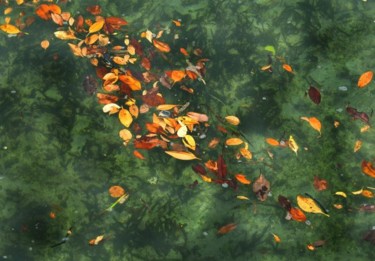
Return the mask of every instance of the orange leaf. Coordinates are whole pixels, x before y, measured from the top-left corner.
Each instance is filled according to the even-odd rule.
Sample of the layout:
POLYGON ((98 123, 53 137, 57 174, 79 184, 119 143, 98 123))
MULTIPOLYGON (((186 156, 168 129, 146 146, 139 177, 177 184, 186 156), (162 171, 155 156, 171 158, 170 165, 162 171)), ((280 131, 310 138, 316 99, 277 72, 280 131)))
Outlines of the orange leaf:
POLYGON ((137 105, 133 104, 134 105, 129 106, 129 111, 133 117, 134 116, 136 118, 138 117, 139 113, 139 109, 137 105))
POLYGON ((266 138, 266 141, 269 145, 274 146, 280 146, 280 145, 279 141, 273 138, 266 138))
POLYGON ((249 152, 249 150, 245 148, 241 148, 240 150, 240 154, 245 158, 250 160, 251 158, 252 160, 252 154, 250 150, 249 152))
POLYGON ((38 16, 42 19, 45 20, 49 20, 51 16, 50 15, 50 9, 48 5, 46 4, 42 4, 35 10, 37 11, 35 11, 38 16))
POLYGON ((316 176, 314 176, 314 180, 313 185, 315 189, 319 191, 326 190, 328 188, 328 184, 327 181, 316 176))
POLYGON ((374 197, 374 193, 372 191, 365 189, 363 191, 362 189, 361 195, 368 198, 372 198, 374 197))
POLYGON ((40 43, 42 48, 46 50, 49 46, 49 44, 50 44, 48 40, 42 40, 44 41, 40 41, 42 42, 40 43))
POLYGON ((173 70, 171 71, 167 71, 165 72, 168 76, 170 78, 175 82, 181 81, 186 75, 185 71, 181 70, 173 70))
POLYGON ((146 159, 145 158, 139 151, 135 150, 134 149, 133 154, 136 158, 138 158, 142 160, 146 159))
POLYGON ((51 13, 51 17, 53 22, 60 26, 64 25, 63 24, 63 19, 60 14, 51 13))
POLYGON ((365 160, 363 160, 361 165, 362 171, 365 174, 373 178, 375 178, 375 170, 373 166, 372 167, 372 163, 365 160))
POLYGON ((300 222, 305 222, 307 219, 304 213, 298 208, 296 208, 292 207, 289 212, 290 213, 293 220, 300 222))
POLYGON ((291 66, 287 64, 283 64, 282 66, 284 70, 288 71, 286 72, 294 73, 294 72, 291 66))
POLYGON ((230 146, 234 146, 239 145, 243 143, 243 140, 242 140, 238 138, 231 138, 227 139, 225 143, 226 143, 226 145, 230 146))
POLYGON ((357 84, 359 88, 363 88, 364 87, 370 83, 373 77, 373 73, 372 71, 368 71, 364 73, 363 73, 358 80, 358 83, 357 84))
POLYGON ((119 119, 122 124, 126 127, 129 127, 131 124, 133 120, 132 116, 128 110, 123 108, 119 111, 119 119))
POLYGON ((118 101, 118 97, 113 95, 105 94, 101 93, 97 93, 97 97, 100 104, 105 104, 114 103, 118 101))
POLYGON ((235 176, 238 181, 243 184, 250 184, 251 182, 251 181, 247 179, 245 175, 241 174, 236 174, 235 176))
POLYGON ((132 76, 128 75, 120 75, 118 79, 127 85, 134 91, 141 90, 141 84, 137 79, 132 76))
POLYGON ((4 25, 0 25, 0 29, 9 34, 17 34, 21 32, 16 26, 9 24, 2 24, 4 25))
POLYGON ((301 117, 301 119, 306 121, 310 123, 311 127, 316 130, 321 134, 321 123, 317 118, 313 117, 308 118, 306 117, 301 117))
POLYGON ((105 21, 106 20, 102 19, 92 24, 89 28, 89 33, 94 33, 100 31, 104 25, 105 21))
POLYGON ((229 224, 224 226, 220 228, 219 229, 217 233, 218 234, 222 234, 220 235, 226 234, 232 231, 236 228, 237 225, 233 223, 231 223, 229 224))
POLYGON ((159 51, 164 52, 170 52, 170 48, 168 44, 157 40, 155 39, 153 39, 153 44, 159 51))
POLYGON ((185 56, 189 56, 189 55, 186 49, 184 48, 180 48, 180 52, 185 56))

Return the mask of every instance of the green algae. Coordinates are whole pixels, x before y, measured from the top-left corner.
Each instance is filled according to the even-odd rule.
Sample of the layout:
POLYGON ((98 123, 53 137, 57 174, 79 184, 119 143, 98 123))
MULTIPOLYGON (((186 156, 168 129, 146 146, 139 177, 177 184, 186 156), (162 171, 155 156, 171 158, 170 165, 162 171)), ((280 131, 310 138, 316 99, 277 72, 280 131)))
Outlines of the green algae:
MULTIPOLYGON (((202 183, 189 165, 164 156, 162 150, 146 152, 147 161, 134 160, 131 150, 122 145, 117 135, 121 128, 115 119, 102 114, 94 98, 85 96, 81 84, 85 74, 92 73, 91 68, 69 53, 66 46, 53 41, 50 49, 37 51, 40 39, 26 40, 1 37, 2 45, 7 47, 7 52, 2 52, 1 76, 0 181, 2 235, 10 240, 2 242, 0 249, 3 254, 15 259, 58 260, 201 260, 284 260, 296 258, 300 260, 329 260, 348 256, 361 260, 368 260, 372 253, 371 245, 361 240, 363 233, 374 225, 370 213, 359 213, 357 209, 361 203, 373 204, 373 200, 359 197, 338 198, 331 195, 336 191, 353 191, 367 185, 373 186, 372 180, 360 173, 360 159, 372 158, 373 133, 359 133, 361 123, 350 119, 345 113, 347 102, 362 111, 371 111, 373 85, 363 90, 356 90, 356 80, 360 73, 373 67, 370 56, 373 52, 371 27, 366 26, 371 19, 372 4, 312 1, 255 1, 249 4, 236 1, 175 1, 169 6, 156 2, 127 1, 123 2, 103 1, 103 10, 117 16, 120 9, 131 24, 131 31, 141 31, 153 24, 168 25, 172 19, 181 18, 187 32, 187 42, 190 48, 200 47, 210 58, 206 77, 207 85, 197 98, 218 115, 236 114, 242 122, 239 128, 252 143, 250 147, 256 159, 264 158, 271 168, 261 163, 251 164, 227 161, 230 173, 244 172, 255 181, 260 167, 271 183, 272 196, 264 203, 257 202, 249 187, 243 185, 235 192, 210 183, 202 183), (285 213, 276 200, 279 194, 287 196, 296 204, 295 195, 305 192, 310 193, 328 207, 332 213, 330 218, 307 214, 312 226, 284 220, 285 213), (275 46, 276 54, 284 57, 296 70, 296 76, 290 77, 276 65, 272 75, 259 71, 267 62, 267 53, 262 49, 269 44, 275 46), (297 156, 289 150, 269 148, 264 141, 265 137, 288 137, 289 133, 294 136, 301 149, 297 156), (101 214, 114 201, 107 194, 108 186, 122 184, 130 194, 129 200, 109 213, 101 214), (309 76, 319 83, 323 98, 322 104, 317 106, 304 96, 309 76), (300 120, 300 116, 317 116, 323 123, 322 137, 300 120), (315 175, 327 179, 330 186, 329 191, 315 192, 312 183, 315 175), (72 239, 58 249, 49 249, 50 245, 59 241, 70 226, 74 226, 72 239), (233 222, 238 224, 237 230, 220 237, 216 235, 218 227, 233 222), (98 247, 89 247, 87 241, 100 234, 109 235, 108 240, 98 247), (306 250, 307 244, 320 239, 327 240, 326 246, 313 252, 306 250), (356 154, 352 153, 354 141, 359 138, 365 140, 362 149, 356 154), (283 241, 275 246, 271 233, 277 233, 283 241), (239 201, 234 197, 239 194, 251 197, 251 201, 239 201), (347 209, 337 210, 330 206, 338 201, 347 209), (336 88, 342 85, 350 87, 348 93, 341 93, 336 88), (187 186, 197 179, 200 184, 193 190, 187 186), (52 220, 47 216, 50 211, 56 212, 57 218, 52 220), (266 149, 274 153, 274 160, 267 158, 266 149), (338 129, 333 128, 334 119, 342 122, 338 129), (148 180, 153 177, 159 178, 157 184, 150 184, 148 180), (54 52, 61 58, 56 62, 51 61, 54 52), (339 107, 345 112, 336 112, 339 107)), ((219 151, 202 150, 215 159, 219 151)), ((76 2, 68 8, 82 10, 76 2)))

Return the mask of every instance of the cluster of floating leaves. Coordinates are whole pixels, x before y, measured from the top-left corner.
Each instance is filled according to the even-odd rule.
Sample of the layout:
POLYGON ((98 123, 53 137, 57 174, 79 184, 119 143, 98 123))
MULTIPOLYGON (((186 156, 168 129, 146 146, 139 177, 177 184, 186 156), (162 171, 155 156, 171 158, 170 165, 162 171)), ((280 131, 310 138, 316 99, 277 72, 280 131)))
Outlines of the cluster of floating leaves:
MULTIPOLYGON (((51 3, 37 3, 40 1, 27 1, 17 0, 16 5, 34 5, 36 15, 41 19, 55 23, 58 27, 54 34, 56 38, 67 42, 70 49, 75 56, 88 59, 95 68, 97 76, 102 80, 102 89, 95 93, 99 103, 103 105, 103 112, 117 117, 124 128, 119 131, 119 136, 127 147, 134 146, 133 155, 137 158, 144 160, 144 155, 138 150, 149 150, 160 147, 167 155, 180 160, 203 160, 199 152, 196 130, 211 128, 209 116, 204 113, 189 110, 190 102, 178 104, 173 101, 167 102, 163 93, 174 88, 193 96, 197 88, 207 88, 205 79, 206 65, 209 60, 204 57, 201 49, 184 46, 170 46, 167 42, 166 29, 160 29, 156 32, 147 29, 138 35, 121 35, 128 23, 123 17, 103 16, 100 5, 90 6, 86 9, 88 13, 87 18, 80 14, 73 16, 68 12, 64 12, 59 5, 51 3), (157 59, 164 61, 172 68, 154 68, 157 59), (138 119, 142 116, 146 121, 143 126, 138 119), (177 57, 179 62, 172 62, 177 57)), ((194 164, 191 169, 202 177, 203 181, 237 189, 238 182, 245 186, 252 184, 254 194, 261 201, 266 201, 270 188, 270 183, 262 173, 253 183, 243 172, 233 175, 228 172, 227 165, 223 155, 219 154, 217 159, 208 159, 204 164, 194 164)), ((243 159, 249 161, 254 160, 249 147, 250 142, 237 129, 241 119, 233 115, 222 117, 215 115, 220 124, 216 126, 217 131, 225 135, 225 141, 216 136, 207 143, 208 149, 214 149, 220 144, 236 148, 233 157, 238 160, 243 159)), ((322 214, 328 217, 327 210, 314 198, 308 195, 297 195, 297 208, 287 198, 281 195, 278 198, 279 204, 288 212, 286 218, 301 222, 309 222, 304 212, 322 214)), ((27 16, 23 10, 14 20, 9 15, 5 19, 5 23, 0 25, 0 29, 10 35, 25 35, 24 30, 34 22, 35 15, 27 16)), ((286 139, 266 138, 265 142, 273 148, 289 149, 298 155, 299 147, 292 133, 286 139)), ((129 196, 120 186, 113 186, 110 190, 111 197, 119 197, 106 211, 111 211, 116 205, 124 203, 129 196)), ((362 133, 370 128, 368 115, 348 105, 346 112, 355 119, 359 119, 366 125, 360 129, 362 133)), ((319 119, 314 116, 301 116, 301 120, 308 122, 312 128, 322 135, 322 125, 319 119)), ((311 85, 306 92, 313 103, 320 105, 322 98, 319 89, 311 85)), ((367 71, 358 78, 358 88, 364 88, 372 82, 373 71, 367 71)), ((265 48, 271 52, 268 63, 259 69, 265 73, 273 71, 275 50, 271 45, 265 48)), ((363 159, 361 166, 362 172, 370 177, 375 178, 375 169, 372 163, 363 159)), ((321 191, 328 188, 328 181, 315 176, 313 183, 316 190, 321 191)), ((368 198, 374 197, 371 186, 352 192, 352 195, 361 195, 368 198)), ((296 74, 292 66, 286 63, 284 58, 275 56, 283 69, 292 75, 296 74)), ((220 228, 217 233, 222 235, 233 231, 238 225, 231 223, 220 228)), ((171 20, 171 24, 177 36, 183 23, 178 20, 171 20)), ((90 245, 98 245, 105 237, 101 235, 89 241, 90 245)), ((307 246, 311 251, 325 242, 318 241, 307 246)), ((362 147, 362 141, 356 140, 354 147, 354 153, 362 147)), ((50 48, 49 40, 43 40, 40 45, 44 49, 50 48)), ((363 211, 375 212, 375 206, 363 206, 363 211)), ((335 195, 346 198, 348 194, 339 190, 335 195)), ((12 13, 12 7, 7 7, 4 11, 5 16, 12 13)), ((281 239, 278 235, 272 234, 276 243, 280 243, 281 239)), ((340 127, 340 122, 335 120, 331 127, 336 128, 340 127)), ((237 199, 250 200, 247 196, 237 195, 237 199)), ((268 156, 273 159, 272 149, 267 149, 268 156)), ((335 203, 334 207, 340 210, 343 206, 335 203)))

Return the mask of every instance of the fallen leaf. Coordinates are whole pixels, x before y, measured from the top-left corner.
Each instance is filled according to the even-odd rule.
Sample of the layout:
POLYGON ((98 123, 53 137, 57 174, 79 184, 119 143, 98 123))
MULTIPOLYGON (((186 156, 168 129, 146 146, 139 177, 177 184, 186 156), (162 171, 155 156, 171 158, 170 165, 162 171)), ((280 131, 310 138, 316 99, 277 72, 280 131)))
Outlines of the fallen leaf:
POLYGON ((289 148, 297 154, 299 148, 292 135, 290 135, 288 144, 289 148))
POLYGON ((126 109, 122 108, 119 112, 119 118, 120 122, 126 127, 129 127, 131 124, 133 120, 133 118, 129 111, 126 109))
POLYGON ((105 23, 105 20, 104 19, 100 19, 100 20, 92 24, 89 28, 89 33, 94 33, 100 31, 103 27, 105 23))
POLYGON ((277 235, 272 233, 274 240, 276 243, 280 243, 281 241, 280 237, 277 235))
POLYGON ((372 80, 373 76, 373 72, 372 71, 368 71, 364 73, 359 77, 357 85, 359 88, 363 88, 369 84, 372 80))
POLYGON ((170 48, 168 44, 157 40, 155 39, 152 40, 154 46, 160 51, 163 52, 170 52, 170 48))
POLYGON ((123 129, 119 131, 119 135, 122 140, 124 141, 124 145, 126 146, 130 141, 132 138, 132 133, 127 129, 123 129))
POLYGON ((340 192, 335 192, 335 195, 341 196, 345 198, 347 198, 347 196, 345 192, 338 191, 340 192))
POLYGON ((322 214, 328 217, 329 217, 329 215, 325 213, 319 205, 313 199, 309 197, 306 197, 299 195, 297 197, 297 203, 300 208, 304 211, 310 213, 322 214))
POLYGON ((319 191, 322 191, 327 189, 328 188, 328 184, 327 181, 316 176, 314 176, 314 180, 313 184, 315 189, 319 191))
POLYGON ((118 105, 114 103, 110 103, 103 106, 103 109, 102 109, 104 113, 109 113, 109 115, 113 114, 118 112, 121 107, 118 105))
POLYGON ((234 116, 226 116, 225 118, 227 122, 231 124, 236 126, 240 124, 240 121, 238 117, 234 116))
POLYGON ((43 42, 42 40, 40 44, 42 48, 46 50, 49 46, 50 44, 48 40, 43 40, 43 42))
POLYGON ((145 158, 138 150, 134 150, 133 153, 134 156, 139 159, 144 160, 145 158))
POLYGON ((9 34, 17 34, 21 32, 16 26, 9 24, 2 24, 1 26, 0 24, 0 29, 5 32, 9 34))
POLYGON ((230 224, 223 226, 220 228, 219 229, 217 233, 218 234, 222 235, 225 234, 226 234, 234 230, 237 226, 235 223, 230 223, 230 224))
POLYGON ((225 144, 228 146, 234 146, 239 145, 243 143, 243 140, 242 140, 238 138, 230 138, 226 140, 225 144))
POLYGON ((363 191, 362 189, 361 195, 368 198, 372 198, 374 197, 374 193, 372 191, 365 189, 363 191))
POLYGON ((127 75, 120 75, 119 78, 120 81, 124 83, 130 87, 132 91, 137 91, 142 89, 140 81, 139 81, 135 78, 133 76, 127 75))
POLYGON ((362 145, 362 141, 360 140, 358 140, 355 142, 354 149, 353 151, 356 152, 360 149, 362 145))
POLYGON ((157 110, 168 110, 172 109, 178 105, 172 104, 163 104, 156 107, 157 110))
POLYGON ((248 197, 239 195, 240 196, 236 196, 237 199, 244 200, 250 200, 248 197))
POLYGON ((321 96, 320 92, 316 87, 312 86, 310 86, 308 90, 308 94, 311 100, 316 104, 320 104, 321 100, 321 96))
POLYGON ((240 183, 245 184, 251 184, 251 182, 252 181, 248 180, 246 176, 242 174, 236 174, 235 177, 240 183))
POLYGON ((290 211, 289 209, 289 214, 290 214, 292 219, 299 222, 305 222, 307 219, 304 213, 298 208, 291 207, 290 211))
POLYGON ((176 151, 166 151, 164 152, 171 156, 177 159, 184 160, 190 160, 199 159, 194 154, 190 152, 176 151))
POLYGON ((279 141, 273 138, 266 138, 266 141, 269 145, 274 146, 279 146, 280 145, 279 141))
POLYGON ((365 160, 363 160, 361 166, 362 172, 367 175, 373 178, 375 178, 375 170, 371 162, 369 162, 365 160))
POLYGON ((321 136, 321 123, 317 118, 313 117, 301 117, 301 119, 306 121, 309 122, 309 123, 313 129, 317 130, 321 136))
POLYGON ((286 72, 294 73, 294 72, 291 66, 287 64, 283 64, 282 66, 284 70, 288 71, 286 72))

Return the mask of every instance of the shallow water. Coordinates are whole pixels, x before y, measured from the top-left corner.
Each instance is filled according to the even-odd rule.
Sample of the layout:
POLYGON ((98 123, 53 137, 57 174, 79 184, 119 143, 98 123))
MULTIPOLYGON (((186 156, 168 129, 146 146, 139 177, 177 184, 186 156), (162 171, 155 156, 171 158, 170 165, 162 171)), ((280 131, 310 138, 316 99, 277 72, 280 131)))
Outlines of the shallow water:
MULTIPOLYGON (((375 187, 374 179, 361 173, 361 160, 373 161, 374 155, 375 131, 360 132, 363 122, 351 118, 345 111, 347 104, 372 116, 374 89, 374 82, 362 89, 357 88, 357 80, 364 71, 373 70, 375 4, 371 1, 278 1, 274 0, 240 1, 171 1, 167 6, 160 1, 135 1, 87 1, 88 5, 98 3, 103 7, 102 16, 123 16, 129 23, 119 35, 127 34, 138 39, 141 32, 148 29, 154 32, 164 29, 172 30, 162 38, 174 48, 202 49, 204 57, 209 59, 204 79, 207 84, 196 81, 189 86, 195 89, 194 96, 182 91, 161 89, 169 104, 184 104, 190 100, 189 110, 206 113, 210 118, 206 139, 198 140, 201 162, 216 160, 219 154, 224 155, 230 177, 243 172, 253 183, 262 172, 271 184, 271 194, 265 202, 260 202, 252 191, 252 185, 238 184, 238 189, 224 188, 218 184, 204 182, 190 167, 199 161, 179 161, 166 155, 161 148, 141 151, 147 160, 135 159, 132 145, 125 147, 117 134, 123 127, 116 117, 105 115, 96 97, 85 93, 82 83, 87 75, 97 76, 88 59, 73 56, 66 42, 53 37, 56 25, 38 18, 26 29, 27 35, 11 37, 1 33, 0 116, 0 176, 1 228, 0 258, 15 260, 250 260, 369 260, 374 258, 373 245, 363 240, 364 234, 375 226, 373 213, 359 212, 361 204, 375 204, 374 199, 350 193, 367 186, 375 187), (276 202, 279 195, 289 197, 293 206, 297 206, 296 195, 310 193, 329 210, 330 218, 319 214, 305 213, 311 224, 285 220, 286 211, 276 202), (234 114, 242 121, 236 129, 250 141, 249 148, 253 154, 253 160, 236 160, 237 147, 224 148, 222 144, 228 137, 216 130, 216 126, 222 124, 218 118, 234 114), (115 206, 111 212, 104 211, 116 200, 109 196, 108 189, 113 185, 122 185, 131 196, 124 204, 115 206), (288 148, 271 147, 264 138, 288 139, 292 134, 300 148, 297 155, 288 148), (315 86, 322 92, 322 102, 317 106, 305 94, 310 84, 315 86), (301 116, 318 118, 322 124, 322 137, 303 120, 301 116), (265 50, 266 46, 274 46, 273 73, 259 69, 268 63, 270 51, 265 50), (329 187, 324 192, 313 188, 314 175, 327 180, 329 187), (218 228, 231 223, 237 224, 236 229, 224 235, 217 235, 218 228), (73 232, 66 243, 54 248, 49 247, 59 242, 71 226, 73 232), (311 251, 305 246, 319 240, 327 240, 323 247, 311 251), (105 241, 96 246, 89 246, 88 241, 104 233, 105 241), (221 144, 215 149, 208 149, 208 142, 214 137, 220 138, 221 144), (44 38, 50 40, 50 47, 44 51, 39 45, 44 38), (286 72, 281 66, 284 61, 292 66, 294 74, 286 72), (363 140, 362 148, 354 154, 353 149, 356 140, 363 140), (182 28, 177 28, 170 22, 181 18, 182 28), (345 191, 347 198, 334 195, 336 191, 345 191), (275 243, 272 232, 281 238, 281 243, 275 243), (249 201, 236 199, 237 195, 247 196, 249 201), (200 183, 194 188, 188 188, 196 179, 200 183), (343 204, 343 209, 336 209, 332 204, 343 204), (334 120, 341 122, 338 128, 334 127, 334 120), (56 218, 49 218, 50 211, 56 214, 56 218), (340 90, 339 86, 347 86, 347 91, 340 90), (175 32, 180 38, 173 40, 175 32)), ((63 10, 91 17, 78 2, 59 3, 63 10)), ((153 65, 155 71, 185 68, 182 56, 172 65, 162 61, 153 65)), ((22 9, 29 16, 34 15, 34 7, 13 5, 12 22, 22 9)), ((143 124, 151 120, 151 113, 138 119, 143 124)))

